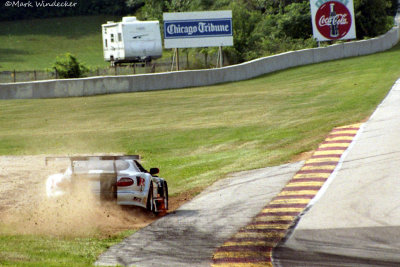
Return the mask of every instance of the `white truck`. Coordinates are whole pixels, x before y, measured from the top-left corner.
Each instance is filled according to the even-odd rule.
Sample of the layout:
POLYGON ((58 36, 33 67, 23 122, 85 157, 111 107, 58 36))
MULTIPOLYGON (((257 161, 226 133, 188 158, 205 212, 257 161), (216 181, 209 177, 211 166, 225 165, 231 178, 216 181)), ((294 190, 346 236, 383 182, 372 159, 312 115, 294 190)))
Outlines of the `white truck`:
POLYGON ((110 62, 112 66, 122 63, 149 62, 153 59, 160 58, 162 55, 162 46, 160 30, 160 26, 158 21, 140 21, 135 18, 137 17, 123 17, 122 22, 115 22, 109 21, 105 24, 102 25, 103 48, 104 54, 104 60, 110 62))

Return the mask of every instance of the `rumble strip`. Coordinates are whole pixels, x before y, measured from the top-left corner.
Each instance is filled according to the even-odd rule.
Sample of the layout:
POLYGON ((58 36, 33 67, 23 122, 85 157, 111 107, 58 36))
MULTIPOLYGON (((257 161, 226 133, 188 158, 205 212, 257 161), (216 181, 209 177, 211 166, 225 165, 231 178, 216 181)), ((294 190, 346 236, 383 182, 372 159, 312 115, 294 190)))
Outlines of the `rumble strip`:
POLYGON ((218 267, 229 266, 272 266, 272 256, 273 250, 288 233, 290 228, 293 227, 296 221, 305 209, 312 201, 339 163, 342 156, 349 147, 361 126, 361 123, 333 129, 322 144, 318 148, 313 155, 295 175, 277 196, 271 200, 254 219, 214 252, 212 266, 218 267))

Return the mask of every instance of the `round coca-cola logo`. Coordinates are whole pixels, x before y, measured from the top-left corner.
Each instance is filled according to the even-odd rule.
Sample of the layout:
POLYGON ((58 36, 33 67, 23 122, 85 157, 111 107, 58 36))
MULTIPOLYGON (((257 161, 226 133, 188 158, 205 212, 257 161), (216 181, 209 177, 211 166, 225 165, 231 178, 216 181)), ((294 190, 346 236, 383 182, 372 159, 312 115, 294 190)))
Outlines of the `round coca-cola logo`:
POLYGON ((349 31, 351 27, 352 20, 350 12, 345 5, 339 2, 333 1, 329 1, 320 6, 316 13, 315 22, 318 30, 325 38, 333 40, 340 39, 344 37, 349 31))

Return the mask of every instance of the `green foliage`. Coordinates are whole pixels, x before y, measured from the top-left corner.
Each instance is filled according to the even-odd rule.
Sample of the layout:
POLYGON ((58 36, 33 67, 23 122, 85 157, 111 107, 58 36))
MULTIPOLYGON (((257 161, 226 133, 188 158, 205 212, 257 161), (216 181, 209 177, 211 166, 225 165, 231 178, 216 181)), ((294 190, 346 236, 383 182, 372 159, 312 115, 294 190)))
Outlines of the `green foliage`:
POLYGON ((354 3, 355 7, 356 25, 357 38, 361 39, 365 37, 372 37, 377 36, 386 32, 392 25, 387 18, 387 9, 392 6, 391 0, 355 0, 354 3))
POLYGON ((183 12, 191 10, 192 8, 196 9, 196 7, 193 2, 195 1, 187 0, 172 0, 168 2, 168 1, 165 2, 167 10, 173 12, 183 12))
MULTIPOLYGON (((259 57, 286 51, 314 47, 318 45, 312 36, 310 4, 309 0, 218 0, 214 1, 204 0, 168 0, 164 1, 152 0, 128 0, 128 2, 134 2, 136 7, 143 3, 139 14, 142 19, 162 19, 162 12, 175 12, 209 10, 232 10, 233 16, 234 47, 224 47, 225 57, 231 65, 259 57)), ((385 32, 393 25, 386 15, 393 12, 393 0, 355 0, 355 4, 357 31, 359 39, 369 36, 376 36, 385 32)), ((194 51, 201 51, 207 58, 211 51, 203 48, 194 51)))
POLYGON ((78 78, 83 77, 84 74, 90 70, 83 64, 78 62, 78 61, 75 56, 71 55, 70 53, 66 53, 63 57, 57 57, 57 59, 53 66, 56 70, 60 78, 78 78))
POLYGON ((233 21, 233 31, 234 45, 233 47, 224 49, 227 56, 230 62, 233 63, 242 62, 248 59, 253 59, 253 49, 257 40, 254 37, 253 33, 255 25, 261 20, 262 16, 260 13, 249 9, 247 5, 242 1, 234 1, 230 3, 229 7, 232 11, 233 21))
MULTIPOLYGON (((93 0, 89 1, 80 1, 78 9, 61 9, 65 10, 76 10, 69 16, 76 13, 89 14, 105 13, 117 15, 119 20, 121 15, 133 14, 142 20, 162 20, 162 12, 173 12, 217 10, 233 10, 233 20, 234 46, 223 48, 225 58, 228 64, 234 64, 260 57, 290 50, 315 47, 316 43, 312 37, 310 6, 309 0, 171 0, 93 0)), ((91 64, 92 59, 96 59, 96 65, 105 65, 102 60, 101 38, 98 30, 100 24, 106 22, 106 19, 95 26, 96 32, 84 33, 83 28, 93 23, 75 23, 74 32, 65 27, 56 33, 52 32, 46 38, 55 40, 45 43, 46 48, 52 55, 48 54, 44 60, 48 65, 49 58, 65 51, 70 51, 91 64), (47 47, 52 43, 60 43, 59 39, 63 36, 64 29, 72 32, 68 34, 70 44, 67 48, 66 41, 62 39, 62 47, 47 47), (84 40, 86 44, 83 49, 78 45, 71 45, 75 42, 81 44, 84 40), (91 55, 89 60, 85 53, 80 51, 90 51, 91 55), (94 43, 88 45, 89 41, 94 43)), ((397 6, 396 0, 355 0, 356 28, 358 38, 373 37, 384 33, 392 26, 393 22, 387 15, 392 15, 397 6)), ((40 44, 41 39, 33 35, 19 38, 20 34, 13 36, 9 34, 9 29, 0 30, 0 40, 3 44, 3 51, 0 47, 0 62, 10 62, 7 58, 19 58, 12 63, 18 65, 21 61, 36 61, 29 54, 41 54, 41 58, 46 56, 40 44), (38 48, 25 52, 22 46, 30 47, 39 46, 38 48)), ((30 9, 14 8, 8 12, 0 14, 0 19, 4 16, 10 16, 10 18, 20 18, 22 11, 27 11, 26 16, 34 11, 30 9), (19 13, 14 17, 13 12, 19 13)), ((201 51, 205 58, 214 55, 215 49, 201 48, 203 49, 190 49, 191 53, 196 54, 201 51)), ((36 21, 24 29, 23 33, 32 32, 31 28, 37 29, 40 22, 36 21)), ((46 14, 42 17, 64 15, 56 12, 51 15, 51 9, 47 9, 46 14)), ((56 28, 57 24, 39 28, 47 32, 49 28, 56 28)), ((5 63, 0 68, 10 69, 5 63)), ((34 16, 42 14, 38 12, 34 16)))
POLYGON ((277 30, 286 36, 296 39, 304 39, 309 37, 312 35, 311 16, 310 6, 308 2, 301 3, 294 3, 285 7, 284 14, 280 14, 277 16, 278 24, 277 30))
POLYGON ((304 2, 302 3, 294 3, 286 6, 283 13, 272 14, 264 17, 264 19, 257 26, 257 32, 261 37, 258 45, 260 53, 267 54, 272 54, 292 50, 296 50, 304 48, 314 47, 317 45, 312 36, 311 17, 310 7, 308 2, 304 2))
POLYGON ((164 1, 156 0, 145 0, 145 5, 141 8, 142 14, 141 18, 144 20, 157 20, 162 21, 162 16, 163 12, 165 9, 165 5, 164 1))

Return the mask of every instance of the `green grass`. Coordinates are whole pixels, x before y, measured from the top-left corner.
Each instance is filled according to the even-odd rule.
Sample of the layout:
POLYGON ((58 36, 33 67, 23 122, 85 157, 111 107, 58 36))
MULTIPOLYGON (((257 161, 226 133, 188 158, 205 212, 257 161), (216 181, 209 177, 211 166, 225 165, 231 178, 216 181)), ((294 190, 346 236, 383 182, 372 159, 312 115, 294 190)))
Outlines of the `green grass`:
POLYGON ((67 52, 74 54, 80 62, 86 63, 90 67, 105 67, 109 65, 103 58, 103 54, 101 30, 101 24, 105 23, 109 20, 120 21, 121 17, 101 16, 82 16, 78 17, 55 18, 0 22, 0 71, 7 70, 16 70, 20 71, 29 70, 43 70, 51 67, 55 61, 57 56, 63 55, 67 52))
POLYGON ((400 45, 387 52, 368 56, 294 68, 246 81, 213 86, 187 89, 62 99, 0 101, 0 154, 75 154, 119 152, 124 153, 137 153, 143 156, 145 166, 161 168, 161 175, 169 181, 171 193, 176 194, 192 188, 203 187, 231 172, 280 164, 291 160, 300 153, 314 149, 333 127, 357 122, 369 116, 400 75, 398 60, 400 56, 400 45))
POLYGON ((94 237, 80 238, 56 237, 21 235, 0 235, 0 266, 22 266, 26 267, 47 266, 92 266, 101 252, 113 245, 118 243, 124 238, 133 233, 132 231, 127 231, 116 236, 107 238, 98 238, 94 237))
MULTIPOLYGON (((0 100, 0 155, 91 153, 105 153, 116 152, 141 154, 147 167, 160 166, 162 176, 168 180, 171 193, 176 194, 192 188, 202 188, 231 172, 280 164, 293 160, 296 155, 316 148, 333 127, 361 121, 370 115, 400 75, 400 45, 387 52, 368 56, 324 63, 291 69, 267 75, 251 80, 214 86, 187 89, 62 99, 20 100, 0 100)), ((100 252, 119 239, 83 238, 55 238, 51 237, 0 235, 0 265, 29 266, 83 266, 92 264, 100 252)))
MULTIPOLYGON (((0 71, 24 71, 43 70, 50 69, 56 60, 57 56, 61 56, 69 52, 77 57, 78 61, 93 69, 99 68, 103 69, 110 66, 109 62, 104 62, 103 55, 101 25, 109 21, 120 21, 123 19, 119 16, 99 15, 97 16, 86 16, 55 18, 25 20, 9 21, 0 21, 0 71)), ((191 66, 201 66, 202 56, 200 61, 196 57, 194 50, 191 50, 189 58, 191 66)), ((169 61, 172 57, 172 49, 164 49, 161 61, 169 61)), ((181 53, 181 68, 186 67, 185 53, 181 53)))

